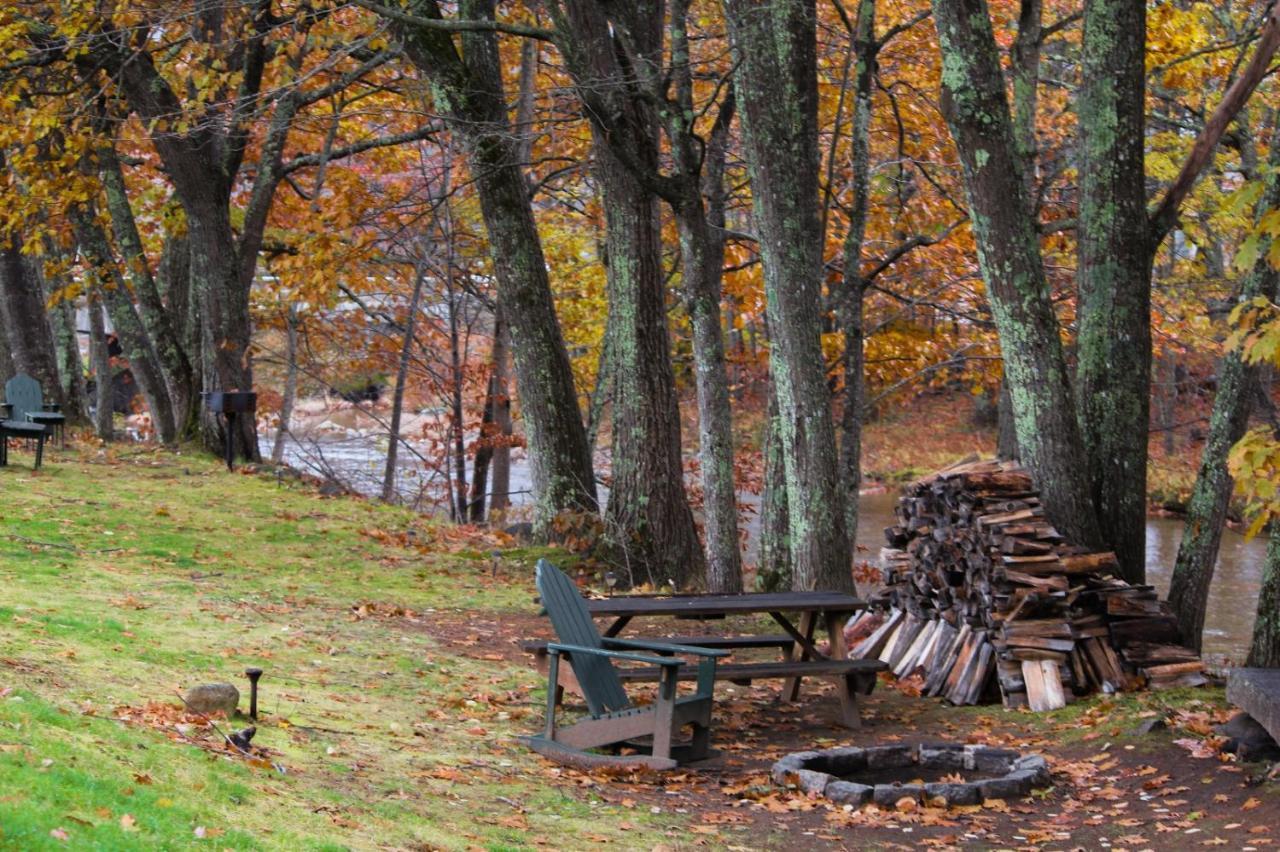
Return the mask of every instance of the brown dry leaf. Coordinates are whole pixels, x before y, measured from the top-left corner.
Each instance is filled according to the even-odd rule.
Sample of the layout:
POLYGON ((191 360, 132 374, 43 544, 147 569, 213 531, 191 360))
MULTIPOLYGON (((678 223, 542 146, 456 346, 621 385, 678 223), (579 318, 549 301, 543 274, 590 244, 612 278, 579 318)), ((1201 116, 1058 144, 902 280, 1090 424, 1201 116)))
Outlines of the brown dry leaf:
POLYGON ((1248 811, 1256 808, 1261 805, 1261 801, 1255 797, 1251 797, 1245 801, 1241 807, 1241 810, 1248 811))
POLYGON ((69 837, 68 833, 63 829, 61 827, 50 830, 50 836, 61 841, 67 841, 69 837))
POLYGON ((126 813, 120 817, 120 825, 122 830, 126 832, 133 832, 138 830, 136 823, 136 819, 130 814, 126 813))

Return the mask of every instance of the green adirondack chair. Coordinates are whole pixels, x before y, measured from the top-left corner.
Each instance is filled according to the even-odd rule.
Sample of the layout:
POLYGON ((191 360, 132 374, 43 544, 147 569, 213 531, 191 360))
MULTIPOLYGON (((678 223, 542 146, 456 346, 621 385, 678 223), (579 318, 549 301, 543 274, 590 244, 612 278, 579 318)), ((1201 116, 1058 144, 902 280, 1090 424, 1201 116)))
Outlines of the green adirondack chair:
POLYGON ((661 770, 708 757, 716 661, 728 651, 636 640, 602 638, 572 580, 545 560, 538 561, 535 580, 543 604, 560 641, 548 644, 549 663, 546 729, 543 734, 524 738, 533 750, 561 763, 582 767, 603 766, 640 766, 661 770), (556 698, 561 657, 568 657, 587 704, 589 717, 563 729, 556 724, 556 698), (614 665, 615 660, 662 667, 656 700, 652 704, 637 706, 628 698, 614 665), (698 657, 699 663, 695 694, 683 698, 677 695, 677 670, 683 662, 678 656, 656 656, 643 651, 698 657), (690 742, 677 745, 674 735, 687 725, 693 727, 690 742), (625 746, 649 752, 613 757, 625 746), (589 749, 608 749, 613 755, 593 753, 589 749))
POLYGON ((5 383, 5 402, 12 408, 11 420, 21 423, 37 423, 51 430, 61 431, 65 425, 66 418, 64 414, 45 410, 42 389, 38 381, 26 374, 19 373, 5 383))

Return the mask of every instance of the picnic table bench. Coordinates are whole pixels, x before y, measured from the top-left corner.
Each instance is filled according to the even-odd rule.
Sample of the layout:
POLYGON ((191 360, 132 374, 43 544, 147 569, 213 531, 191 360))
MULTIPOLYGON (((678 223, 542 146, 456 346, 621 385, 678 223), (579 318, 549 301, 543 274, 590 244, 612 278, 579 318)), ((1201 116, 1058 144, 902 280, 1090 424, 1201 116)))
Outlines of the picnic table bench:
MULTIPOLYGON (((864 608, 864 602, 846 594, 823 592, 782 592, 727 595, 623 596, 585 601, 592 617, 613 618, 603 635, 606 639, 616 637, 637 618, 654 617, 707 620, 722 619, 730 615, 768 614, 784 633, 741 636, 689 635, 642 638, 669 644, 721 650, 777 649, 783 658, 775 661, 718 664, 714 679, 746 685, 756 680, 784 679, 783 700, 796 701, 804 677, 821 677, 834 681, 841 707, 841 722, 852 728, 860 724, 855 696, 872 692, 877 672, 887 667, 880 660, 848 660, 843 638, 843 626, 848 617, 864 608), (819 621, 825 621, 830 643, 827 653, 818 649, 813 640, 819 621), (800 615, 796 624, 789 614, 800 615)), ((657 667, 619 667, 617 676, 624 682, 656 682, 661 678, 657 667)), ((539 672, 548 672, 548 650, 546 641, 528 640, 520 646, 534 656, 539 672)), ((556 702, 565 689, 582 694, 570 668, 560 667, 556 702)), ((688 681, 697 677, 697 665, 682 664, 676 671, 677 678, 688 681)))

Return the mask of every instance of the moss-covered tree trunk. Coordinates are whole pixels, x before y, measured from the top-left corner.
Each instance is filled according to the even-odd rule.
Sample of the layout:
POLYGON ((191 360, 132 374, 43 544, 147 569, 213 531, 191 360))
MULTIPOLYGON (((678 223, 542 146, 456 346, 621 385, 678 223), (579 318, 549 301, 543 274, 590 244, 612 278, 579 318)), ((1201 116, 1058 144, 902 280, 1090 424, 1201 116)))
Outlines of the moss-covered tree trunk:
POLYGON ((1078 306, 1077 386, 1080 425, 1103 541, 1117 553, 1124 578, 1133 583, 1145 582, 1146 471, 1149 424, 1151 355, 1150 290, 1152 261, 1144 179, 1145 0, 1086 0, 1084 7, 1079 123, 1078 306))
POLYGON ((44 400, 60 404, 64 402, 58 367, 57 349, 50 326, 40 283, 30 266, 30 260, 23 255, 21 238, 16 232, 0 233, 0 319, 4 324, 14 372, 28 374, 41 384, 44 400))
POLYGON ((1075 414, 1074 395, 1040 254, 1034 213, 1027 195, 988 10, 984 0, 933 0, 933 11, 943 57, 942 108, 962 162, 973 232, 1000 339, 1020 451, 1041 490, 1049 518, 1071 541, 1088 546, 1101 546, 1102 540, 1086 467, 1080 463, 1085 453, 1075 414))
POLYGON ((113 145, 100 148, 98 165, 114 235, 123 255, 127 278, 136 301, 142 324, 152 342, 165 375, 174 413, 175 432, 179 435, 190 432, 194 427, 193 419, 198 417, 197 393, 193 371, 188 353, 180 341, 170 312, 162 298, 145 251, 128 196, 121 167, 113 145))
MULTIPOLYGON (((596 492, 591 458, 569 361, 556 314, 547 269, 519 156, 519 140, 513 135, 507 115, 496 34, 473 32, 460 37, 461 52, 450 34, 437 29, 395 23, 395 30, 411 61, 430 78, 437 107, 464 142, 488 236, 496 283, 509 325, 516 382, 526 433, 535 498, 535 531, 546 537, 550 523, 560 511, 597 511, 596 492)), ((473 20, 494 18, 494 0, 468 0, 460 5, 461 16, 473 20)), ((412 0, 405 9, 415 15, 439 19, 441 10, 433 0, 412 0)))
MULTIPOLYGON (((1254 399, 1253 389, 1258 377, 1258 367, 1246 363, 1237 349, 1230 349, 1224 353, 1218 368, 1218 382, 1198 472, 1188 503, 1184 529, 1170 583, 1169 602, 1177 617, 1183 640, 1198 650, 1201 646, 1209 594, 1234 484, 1227 462, 1230 449, 1245 434, 1254 399)), ((1238 298, 1242 302, 1261 296, 1274 300, 1280 297, 1280 276, 1267 260, 1271 239, 1263 237, 1258 259, 1243 280, 1238 298)), ((1255 208, 1256 219, 1280 206, 1280 174, 1273 170, 1280 168, 1280 146, 1273 141, 1264 191, 1255 208)), ((1277 541, 1273 532, 1270 555, 1274 556, 1277 541)))
POLYGON ((128 288, 115 263, 107 237, 97 221, 96 211, 90 206, 76 211, 73 217, 80 250, 109 315, 126 358, 151 415, 154 429, 161 443, 173 443, 176 434, 174 412, 168 387, 151 339, 138 316, 128 288))
POLYGON ((659 219, 656 198, 644 189, 623 164, 597 138, 595 163, 606 214, 609 310, 613 318, 614 389, 612 405, 612 482, 606 515, 606 531, 614 546, 625 552, 634 579, 659 585, 673 579, 680 589, 703 580, 703 557, 684 489, 680 447, 680 424, 666 319, 659 219))
POLYGON ((763 469, 763 491, 761 500, 759 544, 756 583, 759 591, 787 590, 791 587, 792 570, 789 539, 790 527, 786 486, 785 460, 782 445, 782 426, 776 396, 771 386, 768 391, 767 415, 762 439, 763 469))
POLYGON ((1257 604, 1256 617, 1250 650, 1246 662, 1247 667, 1280 668, 1280 524, 1272 522, 1266 559, 1264 565, 1262 583, 1257 604))
POLYGON ((860 271, 869 210, 870 178, 870 128, 878 48, 875 32, 876 0, 860 0, 854 24, 853 45, 857 60, 850 138, 851 148, 850 159, 852 198, 848 229, 843 245, 843 276, 838 301, 838 314, 843 340, 842 366, 843 392, 840 428, 840 463, 844 500, 844 523, 852 554, 856 540, 861 480, 861 452, 864 394, 864 298, 868 283, 860 271))
POLYGON ((706 144, 696 135, 693 120, 695 110, 687 28, 688 0, 676 0, 672 6, 672 67, 676 76, 676 109, 667 111, 667 123, 684 199, 672 207, 676 215, 684 268, 683 301, 692 326, 695 381, 697 400, 706 564, 706 588, 714 593, 739 593, 743 588, 734 461, 733 425, 721 314, 722 279, 725 258, 723 187, 729 129, 736 106, 731 93, 726 96, 706 144))
POLYGON ((789 515, 793 589, 853 590, 850 547, 845 532, 839 461, 820 339, 823 234, 819 217, 815 5, 813 0, 725 0, 726 16, 736 65, 735 82, 763 266, 771 344, 770 363, 779 403, 789 515))
POLYGON ((93 421, 95 436, 110 442, 114 436, 113 420, 114 410, 113 375, 106 337, 102 301, 97 286, 90 286, 87 298, 87 308, 89 324, 89 360, 95 383, 93 421))

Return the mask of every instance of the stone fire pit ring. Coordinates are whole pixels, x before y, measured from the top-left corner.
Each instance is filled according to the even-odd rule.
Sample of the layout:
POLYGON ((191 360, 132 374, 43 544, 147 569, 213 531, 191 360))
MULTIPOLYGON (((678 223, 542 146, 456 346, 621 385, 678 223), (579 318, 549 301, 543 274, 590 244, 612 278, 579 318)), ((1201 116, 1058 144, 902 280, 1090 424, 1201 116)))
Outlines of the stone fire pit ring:
POLYGON ((824 797, 834 802, 859 807, 868 803, 891 809, 904 797, 927 802, 941 797, 949 805, 977 805, 988 799, 1005 799, 1027 797, 1032 789, 1046 787, 1052 784, 1047 762, 1043 756, 988 746, 956 744, 898 744, 869 747, 848 747, 792 753, 773 764, 771 775, 773 782, 781 786, 796 786, 807 794, 824 797), (913 779, 928 775, 967 774, 972 780, 908 783, 913 779), (861 783, 856 779, 889 774, 899 769, 902 781, 861 783))

